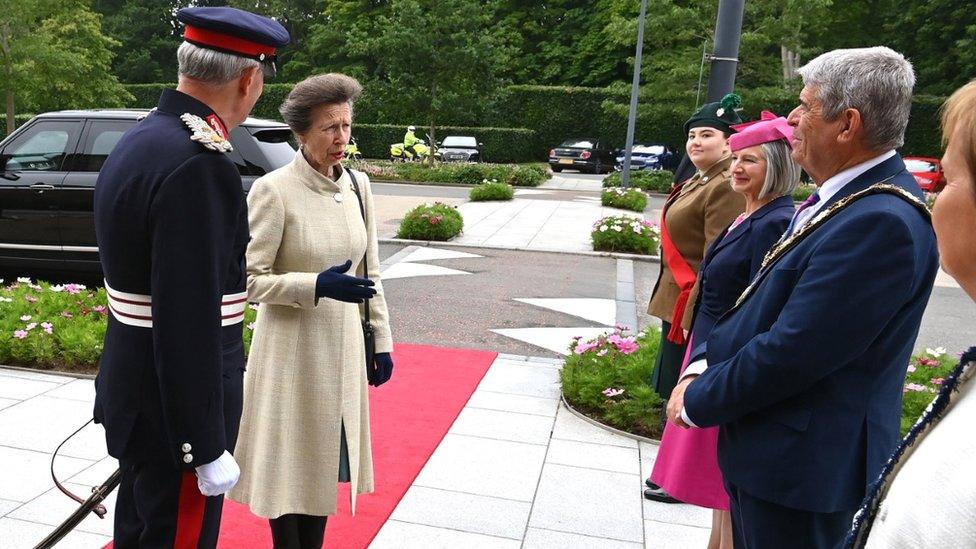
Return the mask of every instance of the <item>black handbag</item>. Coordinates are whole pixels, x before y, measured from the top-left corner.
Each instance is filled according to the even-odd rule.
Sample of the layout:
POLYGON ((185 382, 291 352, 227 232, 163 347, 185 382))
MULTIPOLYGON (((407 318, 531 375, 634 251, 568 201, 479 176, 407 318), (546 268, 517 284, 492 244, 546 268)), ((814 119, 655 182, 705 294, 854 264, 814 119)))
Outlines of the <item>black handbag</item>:
MULTIPOLYGON (((370 309, 369 302, 367 299, 364 304, 364 318, 362 322, 367 378, 371 378, 372 376, 375 354, 375 332, 370 320, 370 309)), ((363 262, 364 268, 364 277, 369 279, 369 273, 367 260, 368 252, 368 225, 366 222, 366 214, 357 179, 353 171, 350 168, 348 171, 359 205, 362 216, 367 232, 367 250, 364 254, 363 262)), ((372 378, 368 382, 373 383, 372 378)))

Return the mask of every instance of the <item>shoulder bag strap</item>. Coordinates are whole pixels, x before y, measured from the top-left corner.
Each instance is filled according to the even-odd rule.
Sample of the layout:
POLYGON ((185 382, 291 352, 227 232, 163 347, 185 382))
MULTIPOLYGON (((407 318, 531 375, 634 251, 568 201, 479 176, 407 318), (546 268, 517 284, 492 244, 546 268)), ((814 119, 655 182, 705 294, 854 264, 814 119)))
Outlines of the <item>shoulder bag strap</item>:
MULTIPOLYGON (((367 236, 367 243, 363 258, 364 272, 364 278, 369 278, 368 261, 367 262, 369 244, 368 225, 366 222, 366 217, 363 199, 360 192, 360 188, 355 173, 352 169, 346 169, 352 182, 354 192, 355 192, 363 220, 367 236)), ((364 304, 365 320, 368 324, 370 320, 370 308, 368 300, 364 304)))

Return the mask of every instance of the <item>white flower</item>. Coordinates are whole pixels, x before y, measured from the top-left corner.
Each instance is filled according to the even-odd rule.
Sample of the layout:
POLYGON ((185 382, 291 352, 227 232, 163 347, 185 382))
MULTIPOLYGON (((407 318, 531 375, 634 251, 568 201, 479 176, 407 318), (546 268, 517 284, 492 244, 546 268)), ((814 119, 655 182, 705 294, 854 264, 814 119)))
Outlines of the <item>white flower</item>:
POLYGON ((622 227, 619 225, 614 225, 612 228, 613 230, 617 232, 621 232, 622 231, 622 227))
POLYGON ((607 231, 609 227, 607 225, 603 225, 599 227, 600 232, 605 232, 607 231))
POLYGON ((18 283, 25 283, 27 284, 31 283, 31 279, 27 277, 18 277, 17 280, 18 283))
POLYGON ((62 292, 64 288, 62 285, 53 285, 49 287, 50 291, 55 292, 62 292))
POLYGON ((926 353, 934 358, 938 358, 946 354, 947 350, 943 347, 938 347, 934 349, 930 348, 926 348, 926 353))
POLYGON ((1 297, 0 298, 0 302, 4 302, 9 303, 13 301, 11 298, 1 297))
POLYGON ((635 225, 631 227, 633 228, 632 229, 635 234, 641 234, 642 231, 639 225, 635 225))
POLYGON ((26 325, 26 330, 30 331, 30 330, 34 329, 37 325, 38 324, 33 322, 26 325))

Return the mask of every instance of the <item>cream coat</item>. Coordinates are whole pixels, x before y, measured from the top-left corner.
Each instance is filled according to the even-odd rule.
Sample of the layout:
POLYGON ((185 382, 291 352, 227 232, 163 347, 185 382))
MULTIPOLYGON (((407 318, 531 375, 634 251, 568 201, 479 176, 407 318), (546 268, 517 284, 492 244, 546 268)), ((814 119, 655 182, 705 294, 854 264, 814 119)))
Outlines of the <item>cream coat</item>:
POLYGON ((366 175, 357 173, 369 222, 367 234, 348 172, 334 182, 313 169, 299 152, 292 163, 257 180, 248 195, 249 222, 252 239, 247 249, 248 299, 260 304, 245 377, 244 406, 239 437, 234 454, 241 468, 241 479, 227 497, 247 505, 257 515, 273 519, 289 512, 322 516, 335 514, 340 444, 340 424, 345 424, 350 467, 352 508, 354 513, 356 494, 374 490, 370 440, 368 401, 361 322, 361 306, 324 298, 316 302, 314 293, 317 273, 352 258, 357 274, 362 276, 362 258, 368 242, 370 277, 376 284, 377 295, 369 301, 371 320, 376 330, 376 350, 380 353, 393 351, 388 315, 379 273, 379 262, 370 186, 366 175))

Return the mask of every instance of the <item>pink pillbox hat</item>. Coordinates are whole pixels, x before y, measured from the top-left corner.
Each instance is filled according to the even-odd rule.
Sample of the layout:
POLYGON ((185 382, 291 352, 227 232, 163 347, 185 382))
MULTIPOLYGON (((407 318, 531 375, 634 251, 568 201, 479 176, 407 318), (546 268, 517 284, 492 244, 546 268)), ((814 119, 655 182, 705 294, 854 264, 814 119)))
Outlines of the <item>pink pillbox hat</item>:
POLYGON ((749 147, 779 140, 786 140, 792 149, 793 142, 793 127, 789 125, 786 118, 777 116, 769 111, 762 111, 760 120, 730 126, 737 132, 730 136, 729 141, 730 150, 734 152, 749 147))

